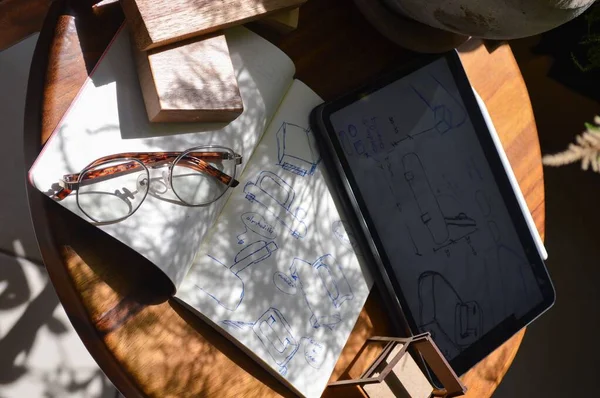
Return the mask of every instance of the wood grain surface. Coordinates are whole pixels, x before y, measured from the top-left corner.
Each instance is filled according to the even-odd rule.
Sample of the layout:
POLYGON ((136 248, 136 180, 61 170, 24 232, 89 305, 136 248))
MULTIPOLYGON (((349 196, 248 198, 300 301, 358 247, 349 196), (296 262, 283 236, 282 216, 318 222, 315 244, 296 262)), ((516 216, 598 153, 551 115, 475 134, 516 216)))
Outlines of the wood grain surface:
MULTIPOLYGON (((168 297, 170 293, 153 266, 118 242, 29 187, 29 201, 36 234, 51 279, 65 309, 82 340, 108 377, 125 396, 182 397, 186 396, 253 397, 291 396, 287 389, 226 339, 168 297)), ((253 27, 285 51, 297 65, 297 76, 327 100, 359 86, 381 73, 409 61, 416 56, 383 39, 365 20, 353 5, 345 0, 312 0, 303 6, 298 30, 282 37, 260 27, 253 27)), ((26 161, 31 164, 39 152, 40 146, 58 123, 123 18, 119 6, 111 5, 93 9, 68 7, 63 0, 57 0, 51 8, 35 52, 29 81, 24 141, 26 161)), ((505 45, 490 54, 477 41, 462 49, 461 56, 473 85, 486 103, 540 232, 544 233, 544 194, 541 161, 536 129, 527 91, 509 47, 505 45)), ((332 381, 347 373, 368 336, 390 334, 390 324, 376 287, 370 294, 332 375, 332 381)), ((462 377, 469 390, 468 397, 490 397, 511 364, 523 336, 522 331, 462 377)), ((362 396, 356 387, 326 389, 324 396, 362 396)))
POLYGON ((145 50, 220 30, 247 22, 278 12, 298 7, 307 0, 223 0, 219 1, 207 0, 120 0, 131 28, 135 42, 140 50, 145 50))
POLYGON ((47 11, 50 6, 51 0, 0 0, 0 51, 18 42, 31 34, 40 30, 47 11))
POLYGON ((136 67, 148 117, 151 122, 231 122, 243 112, 243 104, 225 36, 223 33, 216 33, 141 52, 132 45, 136 67))

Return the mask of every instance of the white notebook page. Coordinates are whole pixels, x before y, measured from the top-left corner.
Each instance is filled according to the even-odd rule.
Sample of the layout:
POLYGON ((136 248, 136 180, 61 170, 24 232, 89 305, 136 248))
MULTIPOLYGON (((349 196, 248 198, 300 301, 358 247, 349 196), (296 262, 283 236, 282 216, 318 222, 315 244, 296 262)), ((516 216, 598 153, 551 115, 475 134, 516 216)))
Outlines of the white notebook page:
POLYGON ((354 240, 346 234, 343 221, 330 194, 312 132, 308 131, 309 112, 323 101, 304 84, 295 80, 240 179, 240 186, 232 194, 200 250, 192 267, 175 295, 213 323, 216 328, 247 351, 260 358, 267 369, 280 376, 300 394, 310 397, 321 395, 369 293, 371 282, 366 271, 361 267, 353 249, 354 240))
MULTIPOLYGON (((50 139, 30 172, 32 183, 44 193, 65 174, 80 172, 86 165, 103 156, 124 152, 145 151, 182 151, 195 146, 213 144, 227 146, 244 156, 244 163, 237 169, 240 174, 292 81, 294 66, 290 59, 275 46, 245 28, 234 28, 225 33, 244 105, 244 113, 226 127, 196 123, 168 123, 152 124, 148 121, 131 52, 127 29, 122 29, 50 139)), ((137 211, 124 221, 100 227, 109 234, 138 252, 159 267, 177 286, 186 272, 205 234, 216 218, 227 197, 207 207, 193 208, 171 203, 148 195, 137 211)), ((75 194, 59 203, 85 218, 76 205, 75 194)))

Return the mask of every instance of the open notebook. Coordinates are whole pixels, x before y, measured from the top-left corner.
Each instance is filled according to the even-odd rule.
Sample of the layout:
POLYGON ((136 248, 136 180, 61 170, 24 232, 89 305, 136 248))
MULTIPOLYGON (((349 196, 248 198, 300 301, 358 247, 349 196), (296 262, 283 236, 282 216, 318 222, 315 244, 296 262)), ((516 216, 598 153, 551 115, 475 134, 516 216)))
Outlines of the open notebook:
MULTIPOLYGON (((251 355, 297 393, 312 397, 322 393, 369 292, 371 280, 354 253, 352 240, 329 192, 312 133, 308 128, 308 114, 322 100, 303 83, 293 79, 294 65, 286 55, 270 43, 244 28, 235 28, 226 33, 228 43, 245 110, 241 116, 227 126, 199 124, 152 124, 148 122, 125 28, 120 31, 49 140, 29 173, 30 182, 42 192, 49 192, 64 174, 77 173, 94 160, 107 155, 126 152, 181 151, 200 145, 216 144, 229 147, 244 157, 235 177, 241 182, 217 202, 205 207, 188 207, 149 195, 134 214, 120 222, 98 227, 148 259, 164 272, 175 286, 176 297, 251 355)), ((73 194, 58 203, 82 217, 73 194)))

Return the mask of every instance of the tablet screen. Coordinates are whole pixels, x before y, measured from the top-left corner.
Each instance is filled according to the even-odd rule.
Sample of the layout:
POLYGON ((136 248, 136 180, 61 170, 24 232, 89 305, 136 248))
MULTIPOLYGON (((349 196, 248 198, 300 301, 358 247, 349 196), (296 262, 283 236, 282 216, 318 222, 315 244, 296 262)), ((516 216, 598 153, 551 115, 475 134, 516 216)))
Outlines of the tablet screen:
POLYGON ((378 239, 392 268, 414 322, 421 331, 429 331, 448 360, 452 360, 502 323, 523 317, 545 300, 539 283, 547 282, 536 277, 531 259, 523 245, 497 181, 498 176, 491 166, 460 95, 447 60, 442 57, 424 67, 331 113, 329 119, 349 167, 345 172, 353 177, 356 192, 361 196, 378 239))

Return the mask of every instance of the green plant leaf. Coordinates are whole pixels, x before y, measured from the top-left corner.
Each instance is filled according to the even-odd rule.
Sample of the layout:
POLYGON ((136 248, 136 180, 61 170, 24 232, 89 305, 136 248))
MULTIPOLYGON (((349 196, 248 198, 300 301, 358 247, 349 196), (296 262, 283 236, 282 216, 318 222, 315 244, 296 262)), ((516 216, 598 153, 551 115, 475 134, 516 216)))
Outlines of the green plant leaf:
POLYGON ((597 126, 591 123, 586 122, 585 125, 586 128, 589 132, 597 134, 600 134, 600 126, 597 126))

